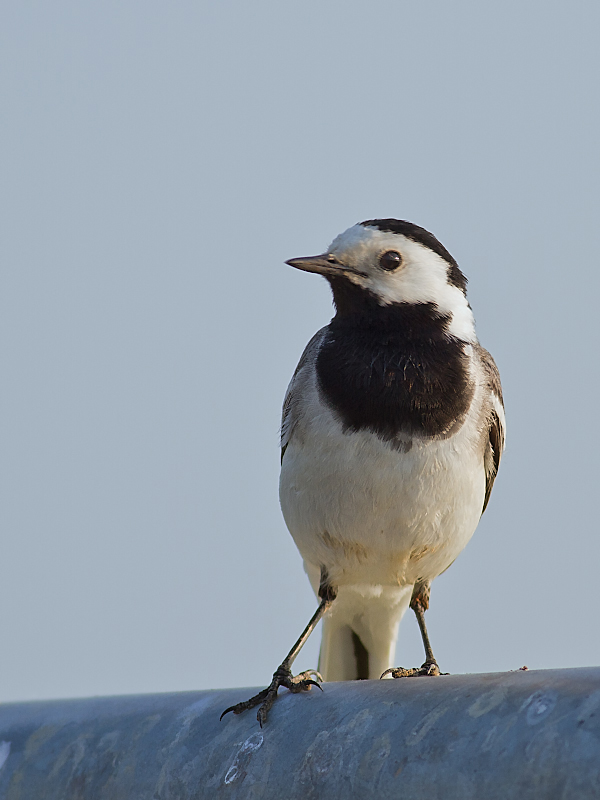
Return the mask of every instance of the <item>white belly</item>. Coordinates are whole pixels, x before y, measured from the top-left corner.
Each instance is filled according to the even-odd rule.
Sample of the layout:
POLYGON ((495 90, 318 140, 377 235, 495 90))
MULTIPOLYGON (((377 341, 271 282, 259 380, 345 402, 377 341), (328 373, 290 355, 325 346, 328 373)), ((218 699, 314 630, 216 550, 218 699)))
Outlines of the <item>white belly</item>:
POLYGON ((289 442, 283 461, 280 482, 280 501, 285 520, 311 574, 325 566, 333 585, 344 586, 362 584, 401 586, 412 584, 418 579, 433 579, 450 565, 471 538, 481 515, 485 490, 485 478, 482 457, 476 444, 478 433, 469 421, 450 439, 435 441, 414 439, 408 452, 398 452, 369 432, 343 433, 340 425, 329 410, 321 406, 318 413, 309 416, 289 442))

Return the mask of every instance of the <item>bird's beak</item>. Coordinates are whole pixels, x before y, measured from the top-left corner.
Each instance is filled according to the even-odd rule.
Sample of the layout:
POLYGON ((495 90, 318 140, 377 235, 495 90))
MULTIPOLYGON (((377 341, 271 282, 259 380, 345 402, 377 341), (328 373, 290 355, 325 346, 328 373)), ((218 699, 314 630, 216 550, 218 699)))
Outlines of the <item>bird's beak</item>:
POLYGON ((307 257, 294 258, 286 261, 286 264, 298 269, 309 272, 325 275, 338 275, 354 271, 343 264, 332 254, 325 253, 320 255, 307 257))

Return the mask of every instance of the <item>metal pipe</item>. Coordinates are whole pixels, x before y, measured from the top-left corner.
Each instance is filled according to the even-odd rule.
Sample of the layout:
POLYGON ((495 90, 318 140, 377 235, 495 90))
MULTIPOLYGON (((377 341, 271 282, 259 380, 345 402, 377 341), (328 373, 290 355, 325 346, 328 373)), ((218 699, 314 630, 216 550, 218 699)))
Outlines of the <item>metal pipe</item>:
POLYGON ((9 704, 0 706, 0 799, 7 800, 201 800, 208 798, 280 800, 395 798, 406 800, 586 800, 600 797, 600 667, 323 684, 323 690, 293 695, 282 689, 262 731, 252 712, 218 721, 222 710, 253 693, 247 689, 9 704))

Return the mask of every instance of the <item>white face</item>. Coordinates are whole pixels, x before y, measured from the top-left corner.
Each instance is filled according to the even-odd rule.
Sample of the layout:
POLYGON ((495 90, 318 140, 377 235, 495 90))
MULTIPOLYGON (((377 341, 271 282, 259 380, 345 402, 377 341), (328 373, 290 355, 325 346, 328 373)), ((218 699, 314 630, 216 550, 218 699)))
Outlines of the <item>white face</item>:
POLYGON ((356 224, 338 236, 326 251, 350 270, 344 276, 349 280, 374 294, 382 305, 393 303, 435 303, 441 312, 453 316, 449 332, 467 341, 476 341, 473 316, 463 292, 448 282, 448 264, 443 258, 425 246, 402 235, 356 224), (380 263, 381 256, 388 251, 399 253, 401 260, 398 267, 390 271, 383 269, 380 263))

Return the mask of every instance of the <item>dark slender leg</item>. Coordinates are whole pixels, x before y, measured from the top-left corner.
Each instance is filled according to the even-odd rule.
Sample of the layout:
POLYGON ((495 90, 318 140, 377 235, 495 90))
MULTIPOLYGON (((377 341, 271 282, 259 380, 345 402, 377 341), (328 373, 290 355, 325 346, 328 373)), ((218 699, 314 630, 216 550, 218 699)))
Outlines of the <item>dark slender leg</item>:
POLYGON ((394 678, 421 676, 439 676, 441 672, 434 656, 427 631, 425 620, 425 611, 429 608, 430 582, 419 582, 415 584, 411 600, 410 606, 413 610, 417 619, 425 651, 426 659, 423 665, 419 668, 406 669, 401 667, 388 669, 382 674, 382 678, 389 674, 394 678))
POLYGON ((261 728, 266 721, 268 713, 276 699, 279 686, 283 686, 294 693, 309 690, 313 685, 321 688, 318 681, 322 680, 318 672, 309 670, 294 677, 291 671, 291 667, 301 649, 318 623, 331 606, 336 596, 336 592, 326 581, 326 574, 322 572, 320 591, 321 602, 317 610, 302 633, 285 658, 273 675, 273 680, 269 686, 248 700, 239 703, 226 709, 221 715, 221 719, 230 711, 237 715, 260 704, 257 716, 261 728), (313 680, 310 676, 314 677, 318 680, 313 680))
POLYGON ((425 621, 425 609, 421 603, 417 601, 412 607, 416 616, 420 631, 425 651, 426 659, 420 670, 420 674, 435 675, 441 675, 440 670, 433 653, 428 634, 425 621))

